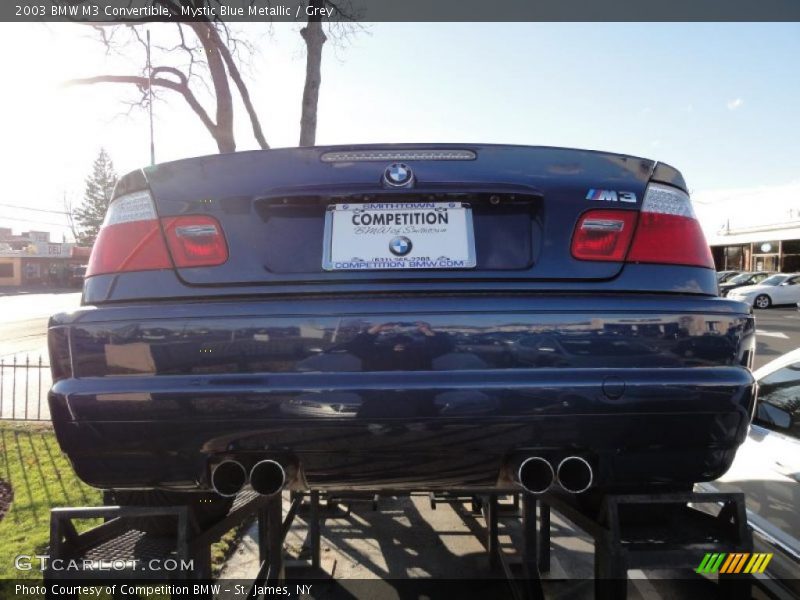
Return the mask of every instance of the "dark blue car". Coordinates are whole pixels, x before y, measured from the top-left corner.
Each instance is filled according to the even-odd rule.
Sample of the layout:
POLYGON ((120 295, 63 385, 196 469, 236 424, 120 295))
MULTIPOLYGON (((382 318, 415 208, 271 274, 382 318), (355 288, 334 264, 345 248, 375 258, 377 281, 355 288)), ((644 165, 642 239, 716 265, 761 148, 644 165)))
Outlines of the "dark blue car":
POLYGON ((50 319, 49 342, 54 380, 49 402, 59 440, 82 480, 101 488, 138 490, 152 500, 174 492, 231 496, 249 482, 258 492, 275 493, 282 488, 332 490, 479 490, 524 488, 539 493, 557 485, 570 492, 684 490, 725 473, 746 433, 756 399, 751 367, 755 341, 753 317, 748 305, 718 297, 714 265, 679 172, 666 164, 624 155, 561 148, 447 144, 295 148, 211 156, 158 165, 129 173, 120 180, 86 272, 82 309, 50 319))

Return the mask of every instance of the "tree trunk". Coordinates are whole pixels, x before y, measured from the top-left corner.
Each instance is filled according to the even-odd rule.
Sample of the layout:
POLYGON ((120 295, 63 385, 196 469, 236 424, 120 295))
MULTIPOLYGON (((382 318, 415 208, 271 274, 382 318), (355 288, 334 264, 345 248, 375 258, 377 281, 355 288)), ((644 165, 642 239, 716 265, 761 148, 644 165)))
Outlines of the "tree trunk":
POLYGON ((219 153, 233 153, 236 149, 235 139, 232 130, 228 129, 218 129, 214 137, 217 144, 219 153))
MULTIPOLYGON (((326 39, 322 26, 322 17, 320 11, 315 10, 315 16, 309 16, 307 26, 301 30, 301 34, 306 44, 307 52, 306 75, 302 99, 301 126, 299 146, 314 146, 316 137, 317 117, 317 110, 321 80, 321 67, 322 49, 326 39)), ((324 8, 325 0, 310 0, 309 5, 316 9, 324 8)))
POLYGON ((258 116, 250 98, 249 91, 239 71, 235 61, 230 51, 221 38, 218 31, 213 27, 208 30, 215 40, 221 56, 226 64, 230 78, 234 81, 239 91, 246 110, 249 115, 254 136, 262 149, 269 149, 270 147, 264 136, 258 116))
POLYGON ((233 129, 233 101, 224 62, 214 36, 211 30, 212 24, 200 22, 189 24, 202 44, 213 86, 216 100, 216 131, 214 135, 220 153, 229 153, 234 152, 236 147, 233 129))

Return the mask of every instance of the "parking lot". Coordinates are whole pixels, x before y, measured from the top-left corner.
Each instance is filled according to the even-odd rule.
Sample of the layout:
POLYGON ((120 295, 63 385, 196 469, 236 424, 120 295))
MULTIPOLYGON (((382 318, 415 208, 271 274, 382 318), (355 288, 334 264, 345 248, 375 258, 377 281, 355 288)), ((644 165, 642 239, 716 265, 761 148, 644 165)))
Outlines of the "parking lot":
POLYGON ((761 366, 783 354, 800 346, 800 312, 794 307, 777 307, 771 309, 755 311, 757 332, 757 347, 755 361, 755 367, 761 366))

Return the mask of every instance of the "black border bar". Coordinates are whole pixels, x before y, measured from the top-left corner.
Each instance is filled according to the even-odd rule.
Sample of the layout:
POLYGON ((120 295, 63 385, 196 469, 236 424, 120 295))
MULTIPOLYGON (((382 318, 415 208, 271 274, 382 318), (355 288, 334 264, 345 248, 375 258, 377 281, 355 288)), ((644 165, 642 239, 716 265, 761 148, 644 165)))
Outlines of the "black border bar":
MULTIPOLYGON (((800 0, 324 0, 322 19, 333 22, 669 22, 800 22, 800 0)), ((310 0, 1 0, 0 5, 0 22, 180 22, 209 20, 230 22, 299 23, 307 21, 311 5, 310 0)), ((618 40, 599 40, 599 43, 619 43, 618 40)))

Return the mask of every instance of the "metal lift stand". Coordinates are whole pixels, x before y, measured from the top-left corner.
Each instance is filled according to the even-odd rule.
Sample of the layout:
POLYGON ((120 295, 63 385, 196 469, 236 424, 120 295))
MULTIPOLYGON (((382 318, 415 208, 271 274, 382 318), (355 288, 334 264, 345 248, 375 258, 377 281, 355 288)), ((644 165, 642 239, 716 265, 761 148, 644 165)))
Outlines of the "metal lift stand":
POLYGON ((283 514, 281 494, 269 498, 265 506, 259 510, 259 553, 261 566, 252 586, 248 598, 253 600, 260 599, 263 595, 257 593, 260 586, 272 586, 287 579, 283 554, 283 544, 302 505, 305 497, 309 497, 308 530, 308 540, 311 550, 310 566, 314 569, 318 569, 321 561, 321 540, 319 518, 320 493, 316 490, 307 493, 295 492, 291 493, 291 503, 285 518, 283 514))
MULTIPOLYGON (((540 509, 541 523, 538 537, 540 552, 538 564, 538 572, 548 572, 550 568, 550 510, 554 509, 592 537, 595 543, 594 572, 595 599, 624 599, 627 595, 627 573, 629 569, 685 569, 692 573, 706 552, 752 552, 752 536, 747 524, 744 495, 740 493, 685 493, 685 494, 607 495, 598 514, 590 514, 578 507, 570 498, 549 493, 541 497, 540 509), (643 506, 658 505, 672 511, 673 518, 665 522, 656 514, 652 520, 644 522, 625 523, 621 516, 626 507, 643 506), (702 504, 722 507, 716 515, 697 509, 702 504)), ((750 598, 750 578, 719 576, 719 593, 727 600, 750 598)))
MULTIPOLYGON (((486 524, 486 543, 490 566, 502 566, 515 598, 537 600, 544 598, 540 574, 550 570, 550 510, 556 510, 595 540, 595 598, 625 599, 627 591, 627 570, 636 568, 653 569, 695 568, 700 556, 708 552, 751 552, 752 543, 742 494, 710 494, 608 495, 599 514, 590 514, 578 506, 572 498, 554 494, 539 496, 521 493, 521 509, 523 541, 519 559, 514 560, 500 549, 498 517, 516 514, 519 498, 511 505, 498 503, 498 492, 477 498, 462 491, 431 497, 432 504, 470 500, 481 505, 486 524), (648 504, 673 507, 678 518, 676 527, 666 527, 660 522, 640 524, 630 529, 620 517, 620 507, 648 504), (695 509, 698 504, 715 504, 723 507, 716 516, 695 509)), ((320 492, 292 492, 290 506, 284 518, 281 494, 266 498, 249 491, 239 495, 230 512, 223 520, 202 531, 190 519, 187 507, 123 507, 115 506, 53 509, 51 513, 51 557, 69 560, 142 560, 153 557, 189 558, 195 560, 193 571, 179 574, 181 582, 211 580, 210 546, 220 536, 252 515, 257 515, 260 568, 249 597, 260 598, 256 588, 273 585, 286 579, 283 543, 307 497, 308 544, 311 550, 310 565, 317 570, 320 566, 320 492), (168 515, 177 520, 176 534, 170 537, 137 530, 130 519, 168 515), (79 535, 71 520, 103 517, 107 522, 79 535)), ((134 579, 142 576, 141 570, 99 572, 91 570, 76 572, 45 572, 45 581, 72 579, 106 581, 111 578, 134 579)), ((719 582, 726 599, 749 598, 749 583, 721 576, 719 582)), ((338 496, 327 494, 329 500, 338 496)))

